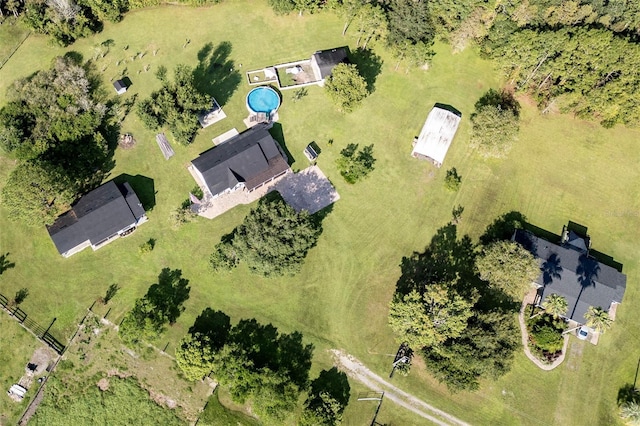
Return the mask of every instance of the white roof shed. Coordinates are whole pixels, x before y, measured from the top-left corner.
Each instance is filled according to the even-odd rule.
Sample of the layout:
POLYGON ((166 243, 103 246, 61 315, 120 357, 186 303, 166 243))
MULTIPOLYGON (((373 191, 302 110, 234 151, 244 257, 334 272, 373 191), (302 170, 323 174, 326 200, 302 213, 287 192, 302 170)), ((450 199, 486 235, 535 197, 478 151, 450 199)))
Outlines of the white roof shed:
POLYGON ((419 136, 415 139, 413 150, 411 155, 417 158, 426 159, 434 163, 437 167, 441 166, 459 125, 461 117, 453 112, 436 106, 432 109, 427 118, 419 136))

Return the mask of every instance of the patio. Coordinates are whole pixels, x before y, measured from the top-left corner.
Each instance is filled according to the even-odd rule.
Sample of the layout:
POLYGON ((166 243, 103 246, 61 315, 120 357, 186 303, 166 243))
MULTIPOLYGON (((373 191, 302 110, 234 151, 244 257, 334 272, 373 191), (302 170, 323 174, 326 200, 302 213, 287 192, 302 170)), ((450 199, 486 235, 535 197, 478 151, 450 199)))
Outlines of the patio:
POLYGON ((298 212, 305 210, 312 214, 317 212, 339 200, 339 195, 329 180, 317 166, 311 166, 297 173, 285 175, 276 185, 274 189, 278 191, 286 202, 298 212))

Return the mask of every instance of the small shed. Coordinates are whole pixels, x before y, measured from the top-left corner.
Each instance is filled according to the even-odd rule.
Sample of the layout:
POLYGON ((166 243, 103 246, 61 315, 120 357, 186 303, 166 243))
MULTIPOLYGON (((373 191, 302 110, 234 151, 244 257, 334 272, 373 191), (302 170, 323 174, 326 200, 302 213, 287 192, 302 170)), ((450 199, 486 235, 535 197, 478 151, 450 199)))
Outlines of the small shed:
POLYGON ((127 90, 127 86, 123 80, 116 80, 113 84, 114 88, 116 91, 118 95, 124 94, 127 90))
POLYGON ((309 144, 304 150, 304 154, 310 162, 311 162, 315 161, 318 157, 318 152, 314 149, 313 144, 309 144))
POLYGON ((332 69, 337 65, 348 61, 348 48, 345 46, 315 52, 312 56, 310 62, 311 62, 311 66, 317 81, 324 81, 324 79, 331 75, 332 69))
POLYGON ((18 384, 13 384, 15 385, 12 385, 7 393, 9 396, 13 396, 17 398, 18 399, 23 399, 27 391, 28 390, 24 387, 18 384))
POLYGON ((453 112, 435 105, 429 114, 421 131, 419 136, 415 138, 411 155, 416 158, 428 160, 435 164, 437 167, 441 167, 445 157, 455 135, 461 119, 460 113, 453 112))

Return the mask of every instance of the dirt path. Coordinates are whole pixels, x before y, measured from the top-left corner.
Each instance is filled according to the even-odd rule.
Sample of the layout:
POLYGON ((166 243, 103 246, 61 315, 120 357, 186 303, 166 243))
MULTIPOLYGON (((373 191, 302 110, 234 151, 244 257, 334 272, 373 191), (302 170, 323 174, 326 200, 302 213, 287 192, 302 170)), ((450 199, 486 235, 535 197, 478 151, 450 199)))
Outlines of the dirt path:
POLYGON ((389 383, 381 377, 375 374, 354 357, 340 350, 333 349, 331 351, 337 365, 351 377, 359 381, 374 391, 384 391, 384 397, 407 409, 439 426, 449 426, 453 425, 462 426, 469 426, 469 424, 405 392, 389 383))

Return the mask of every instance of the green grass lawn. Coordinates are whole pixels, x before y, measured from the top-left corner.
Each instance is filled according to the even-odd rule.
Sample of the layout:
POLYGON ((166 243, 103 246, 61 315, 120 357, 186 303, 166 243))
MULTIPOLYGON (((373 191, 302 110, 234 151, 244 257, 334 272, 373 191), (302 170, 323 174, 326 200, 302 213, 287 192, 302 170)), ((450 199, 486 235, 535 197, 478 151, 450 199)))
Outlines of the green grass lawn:
MULTIPOLYGON (((31 290, 23 308, 44 325, 57 318, 53 333, 68 339, 88 306, 114 282, 123 287, 112 301, 111 319, 116 323, 156 279, 162 267, 180 268, 192 284, 185 311, 157 346, 173 348, 200 312, 208 306, 227 312, 234 320, 256 317, 262 323, 272 323, 283 332, 299 330, 316 346, 312 378, 331 363, 327 348, 344 348, 383 376, 388 374, 396 344, 387 325, 387 305, 393 295, 402 257, 424 249, 437 229, 449 221, 454 204, 466 207, 458 231, 476 238, 495 217, 510 210, 520 211, 535 225, 557 233, 568 219, 587 225, 595 248, 623 262, 629 285, 615 325, 596 347, 587 345, 552 373, 538 370, 519 352, 511 372, 497 381, 483 383, 481 391, 451 395, 416 362, 409 377, 394 376, 394 384, 473 424, 615 424, 616 391, 634 378, 640 340, 640 322, 631 308, 638 299, 636 263, 639 205, 637 131, 618 127, 608 130, 568 116, 543 116, 523 101, 521 133, 507 160, 482 160, 469 149, 470 116, 475 102, 488 88, 499 88, 499 77, 490 65, 470 49, 454 56, 445 45, 438 45, 430 71, 395 69, 395 60, 382 49, 376 49, 383 62, 373 93, 356 112, 346 115, 337 112, 320 88, 310 86, 308 96, 293 104, 290 92, 284 92, 280 116, 286 147, 294 156, 294 170, 308 165, 301 151, 312 140, 323 150, 317 162, 342 196, 323 223, 323 233, 298 276, 273 279, 256 278, 243 266, 229 274, 215 275, 208 270, 207 259, 218 239, 239 224, 250 207, 241 206, 212 221, 201 219, 174 232, 169 225, 168 214, 184 200, 194 183, 186 169, 189 161, 211 146, 211 139, 234 126, 241 132, 246 115, 245 97, 249 90, 243 74, 233 93, 234 73, 307 57, 316 50, 349 44, 353 49, 354 39, 341 37, 342 22, 330 14, 277 17, 262 2, 230 1, 208 8, 161 7, 129 13, 120 24, 107 24, 103 32, 70 47, 90 60, 97 44, 112 38, 115 44, 106 56, 95 61, 107 84, 126 73, 134 84, 123 97, 145 97, 161 85, 152 75, 160 64, 172 69, 178 63, 198 66, 198 51, 210 42, 214 49, 224 41, 231 43, 229 79, 218 75, 224 86, 222 106, 228 118, 200 132, 193 146, 174 146, 177 155, 165 162, 151 133, 131 113, 121 130, 133 133, 138 143, 132 150, 117 150, 112 178, 124 173, 149 177, 154 181, 155 205, 148 214, 150 221, 129 237, 118 240, 96 252, 89 250, 65 259, 58 255, 45 229, 31 229, 8 221, 0 207, 0 248, 17 265, 0 276, 0 293, 11 294, 24 286, 31 290), (462 123, 441 170, 410 157, 411 143, 436 101, 452 105, 462 112, 462 123), (335 159, 347 143, 374 144, 375 171, 362 183, 347 186, 335 168, 335 159), (442 185, 446 169, 453 166, 464 177, 458 193, 447 192, 442 185), (156 249, 141 257, 137 247, 150 238, 157 239, 156 249)), ((48 66, 64 49, 50 46, 46 38, 32 35, 0 72, 0 97, 13 80, 48 66)), ((378 420, 393 423, 419 424, 421 420, 385 401, 378 420)), ((376 409, 353 399, 345 414, 346 424, 358 424, 376 409)), ((0 187, 14 164, 0 157, 0 187)))
POLYGON ((0 424, 16 424, 38 387, 36 382, 21 402, 14 402, 6 393, 12 385, 16 383, 25 373, 26 366, 35 350, 43 344, 25 330, 3 310, 0 314, 0 424))

